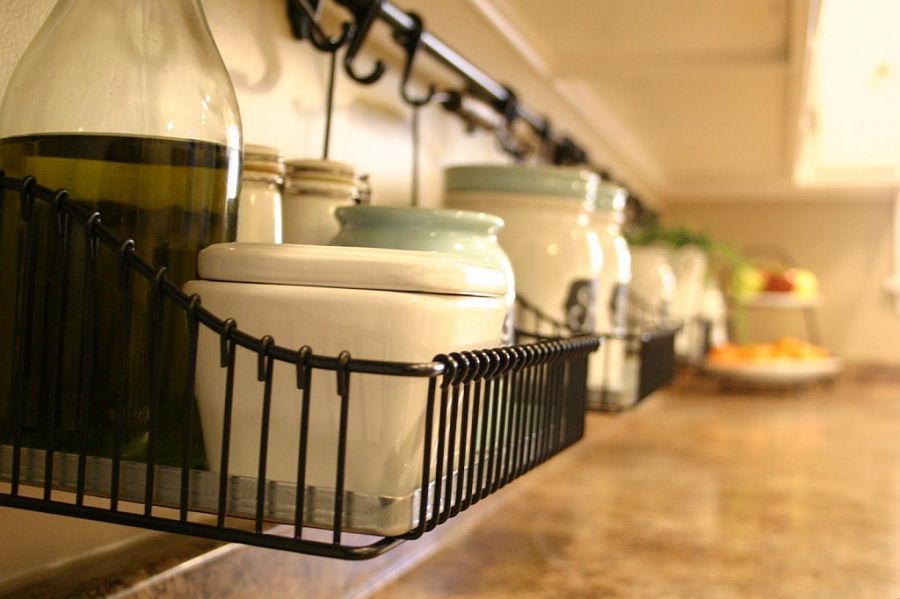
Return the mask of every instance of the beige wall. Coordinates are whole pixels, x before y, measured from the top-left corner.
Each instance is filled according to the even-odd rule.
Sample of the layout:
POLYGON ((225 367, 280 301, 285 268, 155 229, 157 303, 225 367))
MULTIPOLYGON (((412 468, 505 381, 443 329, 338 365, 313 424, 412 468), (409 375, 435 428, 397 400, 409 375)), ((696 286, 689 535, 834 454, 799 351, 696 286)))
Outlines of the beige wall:
MULTIPOLYGON (((883 289, 891 268, 893 207, 890 200, 881 201, 767 202, 737 201, 713 202, 681 202, 670 204, 664 217, 669 224, 688 224, 741 247, 751 244, 775 245, 784 249, 803 266, 812 269, 819 277, 824 303, 820 311, 820 321, 825 345, 849 359, 900 361, 900 317, 894 311, 891 299, 883 289)), ((781 330, 793 333, 802 332, 800 315, 778 314, 767 311, 751 314, 752 333, 756 337, 777 335, 781 330)))

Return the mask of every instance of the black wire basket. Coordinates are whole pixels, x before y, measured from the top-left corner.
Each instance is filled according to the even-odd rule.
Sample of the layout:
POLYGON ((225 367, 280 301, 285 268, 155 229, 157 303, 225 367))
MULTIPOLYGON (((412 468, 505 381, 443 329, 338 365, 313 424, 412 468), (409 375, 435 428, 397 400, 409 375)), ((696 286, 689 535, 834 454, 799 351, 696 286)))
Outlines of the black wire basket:
MULTIPOLYGON (((678 370, 675 349, 675 339, 682 327, 669 321, 664 315, 660 315, 641 297, 629 290, 627 296, 627 324, 620 330, 595 332, 597 336, 607 341, 620 340, 625 343, 624 388, 612 402, 606 399, 603 389, 593 389, 588 392, 588 409, 604 412, 619 412, 635 407, 656 391, 670 384, 678 370)), ((570 337, 577 334, 563 322, 547 314, 525 298, 517 297, 517 321, 524 324, 530 331, 539 331, 547 338, 570 337)))
POLYGON ((417 538, 480 501, 581 438, 585 427, 587 359, 602 341, 597 336, 545 337, 520 331, 517 345, 441 354, 426 362, 408 363, 361 359, 344 352, 336 356, 317 355, 310 347, 282 348, 272 336, 255 337, 204 308, 200 297, 186 295, 166 274, 143 259, 133 241, 120 239, 102 222, 101 215, 29 178, 1 177, 0 225, 18 211, 19 254, 13 258, 0 255, 0 287, 15 296, 15 313, 0 316, 15 319, 15 333, 0 339, 12 360, 0 442, 0 505, 330 557, 365 560, 383 553, 405 540, 417 538), (416 489, 406 496, 388 497, 364 493, 347 483, 348 441, 353 425, 354 405, 365 400, 350 391, 359 376, 398 377, 421 382, 420 424, 415 444, 416 489), (96 420, 98 396, 107 390, 98 383, 97 322, 117 318, 126 323, 148 305, 149 348, 134 348, 125 325, 117 327, 116 349, 125 356, 139 350, 148 391, 145 406, 132 406, 135 384, 128 369, 113 374, 118 384, 102 414, 110 430, 96 420), (199 429, 194 401, 198 340, 202 330, 218 338, 219 365, 226 379, 220 460, 204 467, 196 458, 199 429), (262 389, 259 452, 255 477, 229 472, 230 433, 241 424, 233 419, 235 362, 254 359, 262 389), (290 372, 301 412, 295 452, 298 467, 292 480, 267 479, 269 431, 275 374, 290 372), (310 441, 310 406, 323 392, 340 408, 328 449, 310 441), (336 456, 330 485, 310 485, 306 468, 326 450, 336 456), (184 363, 165 355, 165 326, 176 313, 179 333, 187 339, 184 363), (175 378, 183 382, 175 421, 165 421, 160 382, 175 378), (68 279, 79 279, 84 291, 76 314, 67 298, 68 279), (137 458, 128 446, 126 432, 137 429, 144 444, 137 458), (313 392, 313 372, 333 377, 333 386, 313 392), (110 443, 97 446, 98 426, 110 443), (113 271, 97 269, 102 260, 116 265, 113 271), (73 347, 71 330, 81 331, 73 347), (53 267, 38 269, 39 260, 53 267), (2 264, 16 264, 4 273, 2 264))

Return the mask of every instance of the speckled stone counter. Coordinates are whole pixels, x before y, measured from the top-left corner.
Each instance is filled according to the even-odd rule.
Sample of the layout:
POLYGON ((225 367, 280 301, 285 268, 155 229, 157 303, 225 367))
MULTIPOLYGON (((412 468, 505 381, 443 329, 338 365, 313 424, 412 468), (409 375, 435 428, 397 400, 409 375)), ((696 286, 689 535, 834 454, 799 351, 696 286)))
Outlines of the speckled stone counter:
MULTIPOLYGON (((455 597, 489 598, 570 597, 900 597, 900 370, 855 368, 832 386, 773 393, 730 390, 726 396, 708 378, 682 378, 674 388, 658 393, 633 412, 612 416, 590 414, 586 439, 471 510, 436 538, 409 543, 373 562, 349 563, 229 545, 185 562, 171 556, 153 565, 134 566, 98 585, 77 588, 78 595, 98 595, 117 590, 124 596, 242 596, 361 597, 376 591, 378 599, 455 597)), ((57 596, 75 590, 62 579, 43 590, 57 596)), ((185 560, 201 548, 194 545, 180 554, 185 560)))
POLYGON ((487 597, 785 597, 900 598, 900 377, 885 369, 855 369, 831 387, 774 393, 720 393, 714 382, 698 379, 682 380, 676 388, 657 395, 635 411, 615 418, 591 417, 588 437, 575 461, 534 474, 542 480, 509 500, 497 515, 375 596, 379 598, 487 597))

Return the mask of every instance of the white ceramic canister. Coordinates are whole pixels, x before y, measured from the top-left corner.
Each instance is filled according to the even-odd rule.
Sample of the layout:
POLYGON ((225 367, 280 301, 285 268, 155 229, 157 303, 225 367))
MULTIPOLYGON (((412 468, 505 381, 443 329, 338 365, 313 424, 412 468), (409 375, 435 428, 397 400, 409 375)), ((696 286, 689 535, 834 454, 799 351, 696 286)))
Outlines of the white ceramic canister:
POLYGON ((655 327, 670 321, 676 282, 675 275, 669 262, 669 254, 666 247, 657 245, 631 246, 632 272, 632 279, 629 294, 629 303, 628 307, 629 323, 639 327, 655 327))
POLYGON ((352 165, 336 161, 303 159, 286 162, 286 186, 283 204, 283 239, 285 243, 324 245, 338 232, 338 224, 333 214, 337 207, 353 205, 360 196, 359 179, 355 177, 352 165))
POLYGON ((622 234, 621 227, 625 219, 624 210, 628 194, 625 189, 611 182, 602 182, 597 197, 596 208, 591 218, 591 225, 598 237, 604 255, 604 266, 599 278, 596 313, 597 331, 609 334, 599 349, 589 359, 588 386, 592 401, 614 408, 623 408, 630 404, 634 397, 624 394, 627 341, 620 336, 626 332, 627 322, 627 297, 632 275, 631 256, 627 242, 622 234))
POLYGON ((683 325, 675 340, 676 354, 682 359, 691 363, 699 363, 704 359, 705 327, 701 320, 708 265, 708 254, 695 244, 669 250, 669 262, 674 273, 676 282, 672 305, 672 317, 683 325))
POLYGON ((276 148, 260 145, 246 144, 244 150, 244 160, 238 209, 237 241, 244 242, 282 243, 282 195, 284 184, 284 159, 276 148))
MULTIPOLYGON (((316 355, 335 356, 347 350, 353 358, 407 362, 430 362, 436 354, 498 346, 501 342, 507 284, 504 272, 452 254, 366 248, 236 243, 213 245, 199 253, 199 273, 206 280, 190 281, 184 291, 199 294, 203 306, 222 318, 236 318, 238 329, 258 337, 273 335, 275 344, 296 349, 308 344, 316 355)), ((378 498, 410 497, 421 485, 428 379, 355 373, 351 375, 345 481, 347 492, 378 498)), ((237 348, 229 473, 256 477, 258 467, 264 383, 257 380, 257 354, 237 348)), ((266 477, 271 480, 296 482, 301 404, 294 365, 277 362, 274 369, 266 477)), ((323 490, 334 489, 340 406, 334 371, 313 370, 306 480, 308 485, 323 490)), ((209 467, 216 470, 220 464, 226 375, 220 364, 220 337, 202 327, 197 358, 196 393, 209 467)), ((379 530, 383 534, 400 534, 403 530, 379 530)))
POLYGON ((504 336, 505 342, 511 345, 514 341, 515 281, 513 268, 508 257, 498 243, 497 234, 504 226, 504 221, 497 216, 473 211, 384 206, 359 205, 337 208, 335 214, 341 229, 329 245, 436 251, 452 253, 476 260, 488 266, 499 268, 506 274, 508 285, 506 300, 508 311, 504 336))
MULTIPOLYGON (((472 165, 447 168, 445 172, 445 205, 450 208, 485 212, 501 216, 507 225, 499 234, 499 241, 511 261, 516 277, 516 293, 547 315, 566 324, 575 331, 594 332, 597 280, 602 268, 603 256, 599 241, 589 222, 599 186, 599 177, 595 173, 581 169, 517 165, 472 165)), ((523 316, 517 326, 528 328, 534 323, 525 322, 523 316)), ((534 332, 551 334, 553 330, 543 329, 534 332)))

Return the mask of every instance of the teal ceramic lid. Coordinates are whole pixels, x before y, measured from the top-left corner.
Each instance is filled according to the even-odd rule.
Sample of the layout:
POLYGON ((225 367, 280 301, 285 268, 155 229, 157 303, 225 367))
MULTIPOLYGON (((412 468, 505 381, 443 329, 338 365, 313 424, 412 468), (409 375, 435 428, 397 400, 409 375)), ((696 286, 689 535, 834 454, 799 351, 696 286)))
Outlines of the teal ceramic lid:
POLYGON ((525 165, 462 165, 446 168, 445 173, 445 191, 450 192, 475 191, 489 191, 559 197, 583 201, 596 202, 600 180, 596 173, 586 169, 564 167, 525 165))
POLYGON ((414 226, 419 230, 428 229, 438 229, 464 231, 479 234, 496 234, 504 225, 503 218, 480 212, 446 209, 432 209, 405 207, 362 205, 340 207, 335 210, 335 216, 344 228, 360 226, 378 226, 382 227, 399 226, 403 227, 414 226))
POLYGON ((595 209, 598 211, 608 211, 621 212, 624 210, 627 200, 627 193, 626 189, 614 183, 603 181, 599 187, 595 203, 595 209))

